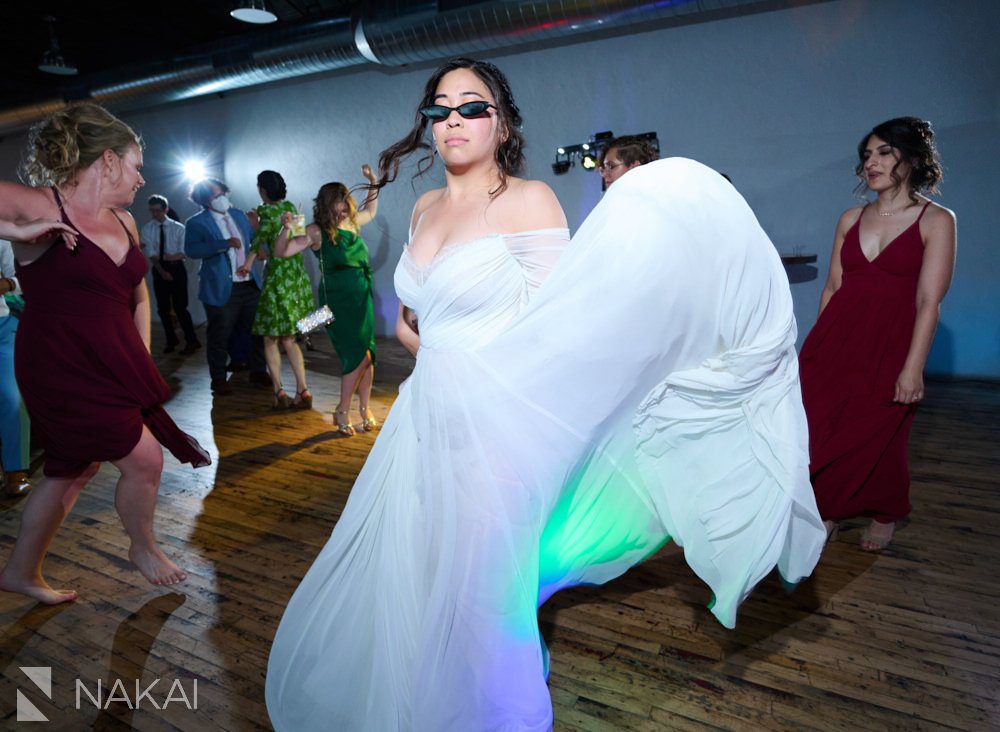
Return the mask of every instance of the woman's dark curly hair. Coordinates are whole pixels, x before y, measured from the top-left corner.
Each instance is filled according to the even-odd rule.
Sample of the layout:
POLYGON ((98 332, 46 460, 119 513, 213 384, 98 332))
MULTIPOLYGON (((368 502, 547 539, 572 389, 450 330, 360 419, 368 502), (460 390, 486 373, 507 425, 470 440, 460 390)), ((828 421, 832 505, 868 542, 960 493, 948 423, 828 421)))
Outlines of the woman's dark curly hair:
POLYGON ((875 136, 899 151, 899 159, 889 174, 896 190, 905 184, 909 190, 909 197, 914 203, 918 202, 917 193, 934 194, 938 191, 937 185, 942 179, 943 175, 937 150, 934 141, 934 134, 930 123, 915 117, 902 117, 889 120, 876 126, 862 138, 858 146, 859 162, 855 169, 855 174, 861 179, 856 192, 863 193, 867 187, 864 177, 865 153, 870 138, 875 136), (902 162, 910 166, 909 178, 904 181, 896 172, 902 162))
POLYGON ((350 191, 345 184, 338 182, 330 182, 321 186, 314 201, 313 220, 333 241, 339 240, 340 236, 334 214, 334 206, 341 201, 346 202, 348 209, 347 216, 355 230, 359 229, 356 221, 358 210, 354 199, 350 191))
POLYGON ((267 197, 271 201, 276 203, 284 200, 287 194, 287 190, 285 182, 282 176, 278 172, 270 170, 265 170, 257 175, 257 185, 262 188, 267 197))
MULTIPOLYGON (((507 177, 519 175, 525 168, 524 150, 525 144, 520 130, 522 119, 520 111, 514 100, 509 84, 505 76, 494 64, 465 57, 459 57, 450 60, 436 70, 428 80, 417 109, 434 104, 438 85, 445 74, 458 69, 469 69, 487 86, 496 104, 501 141, 494 153, 499 175, 499 185, 489 193, 493 199, 507 189, 507 177)), ((368 198, 376 197, 382 188, 396 179, 402 161, 417 150, 425 152, 418 162, 418 168, 414 178, 421 176, 432 167, 435 153, 433 142, 427 142, 425 132, 430 122, 416 111, 413 126, 407 135, 380 153, 378 167, 378 181, 368 186, 368 198)))

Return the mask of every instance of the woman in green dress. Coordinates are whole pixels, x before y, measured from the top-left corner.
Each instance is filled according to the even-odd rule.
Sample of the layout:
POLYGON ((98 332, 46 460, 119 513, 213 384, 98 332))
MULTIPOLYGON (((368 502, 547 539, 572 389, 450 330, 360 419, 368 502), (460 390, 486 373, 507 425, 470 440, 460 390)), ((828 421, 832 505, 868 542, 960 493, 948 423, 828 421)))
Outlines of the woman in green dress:
MULTIPOLYGON (((296 256, 308 246, 320 260, 322 275, 319 299, 329 306, 336 318, 326 329, 342 363, 343 372, 340 398, 335 414, 338 431, 345 436, 354 435, 356 430, 350 418, 350 408, 354 393, 358 392, 361 421, 357 429, 367 432, 376 429, 378 424, 369 407, 376 358, 372 293, 372 277, 367 246, 359 234, 360 227, 372 220, 377 213, 377 200, 368 201, 360 211, 345 184, 333 182, 322 185, 315 200, 314 222, 307 227, 306 235, 292 238, 286 225, 279 234, 275 247, 276 257, 296 256)), ((372 183, 377 181, 369 165, 364 165, 361 172, 372 183)), ((292 216, 285 214, 282 221, 290 222, 292 216)))
MULTIPOLYGON (((312 407, 312 397, 307 384, 303 356, 295 339, 297 321, 316 309, 311 286, 301 254, 283 257, 273 257, 269 260, 254 322, 252 328, 253 334, 264 336, 264 353, 274 392, 272 407, 276 409, 294 407, 308 409, 312 407), (296 394, 293 400, 283 389, 281 377, 281 360, 279 344, 284 348, 296 380, 296 394)), ((282 215, 294 216, 298 213, 294 205, 285 200, 286 186, 282 176, 277 172, 266 170, 257 175, 258 190, 263 203, 248 215, 255 232, 246 262, 238 272, 242 274, 248 271, 257 257, 265 258, 268 252, 272 252, 282 224, 282 215)))

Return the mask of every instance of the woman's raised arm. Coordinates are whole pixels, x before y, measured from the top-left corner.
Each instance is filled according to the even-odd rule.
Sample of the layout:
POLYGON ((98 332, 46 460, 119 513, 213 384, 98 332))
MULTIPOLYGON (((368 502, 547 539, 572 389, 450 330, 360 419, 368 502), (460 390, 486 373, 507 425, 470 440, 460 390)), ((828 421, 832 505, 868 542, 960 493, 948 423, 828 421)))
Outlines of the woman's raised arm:
POLYGON ((285 212, 282 216, 282 227, 274 244, 274 256, 280 258, 290 257, 310 247, 318 249, 322 241, 322 235, 319 226, 313 223, 307 226, 305 235, 291 238, 289 226, 293 215, 285 212))
MULTIPOLYGON (((358 211, 356 218, 356 222, 359 227, 372 221, 377 214, 378 206, 378 197, 369 195, 365 200, 362 206, 358 211)), ((372 184, 377 183, 377 178, 368 164, 362 165, 362 172, 366 179, 372 184)))
POLYGON ((75 245, 77 232, 71 227, 59 221, 57 209, 42 190, 0 180, 0 238, 26 244, 51 244, 56 237, 62 236, 68 248, 72 249, 75 245))

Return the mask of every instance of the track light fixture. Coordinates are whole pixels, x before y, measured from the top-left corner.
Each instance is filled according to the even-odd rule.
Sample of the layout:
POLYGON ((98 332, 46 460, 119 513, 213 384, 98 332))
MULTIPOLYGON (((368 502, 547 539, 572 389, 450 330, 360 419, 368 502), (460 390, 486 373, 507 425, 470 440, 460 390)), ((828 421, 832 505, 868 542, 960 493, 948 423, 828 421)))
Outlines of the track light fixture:
POLYGON ((555 161, 551 164, 554 175, 561 175, 567 173, 571 167, 575 166, 578 161, 582 161, 584 154, 583 144, 561 146, 556 149, 555 161))
MULTIPOLYGON (((571 145, 560 146, 556 150, 555 161, 551 164, 554 175, 561 175, 567 172, 579 162, 581 167, 586 171, 592 171, 597 169, 598 163, 608 144, 615 136, 610 130, 593 134, 588 142, 571 145)), ((630 136, 648 141, 655 150, 659 153, 659 143, 657 133, 653 132, 648 132, 630 136)))

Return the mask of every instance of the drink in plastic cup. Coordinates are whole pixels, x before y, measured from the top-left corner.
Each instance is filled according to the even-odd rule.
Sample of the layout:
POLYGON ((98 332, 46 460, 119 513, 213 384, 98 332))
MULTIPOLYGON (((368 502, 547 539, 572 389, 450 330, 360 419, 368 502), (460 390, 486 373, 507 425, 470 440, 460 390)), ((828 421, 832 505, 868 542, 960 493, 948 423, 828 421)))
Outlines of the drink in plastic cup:
POLYGON ((297 214, 292 217, 291 228, 292 237, 297 237, 306 235, 306 217, 302 214, 297 214))

